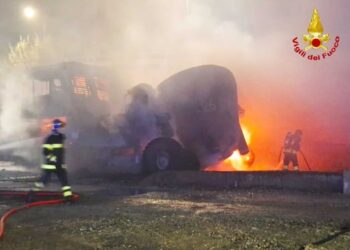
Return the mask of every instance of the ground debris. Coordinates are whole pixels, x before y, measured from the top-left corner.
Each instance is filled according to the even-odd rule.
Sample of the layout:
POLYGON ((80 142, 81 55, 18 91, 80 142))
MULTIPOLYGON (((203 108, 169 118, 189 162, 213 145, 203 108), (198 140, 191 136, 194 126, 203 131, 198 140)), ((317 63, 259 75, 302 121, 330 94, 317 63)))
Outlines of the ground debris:
MULTIPOLYGON (((36 208, 21 212, 9 221, 9 229, 2 243, 3 249, 59 249, 91 249, 303 249, 345 249, 350 243, 349 233, 338 234, 344 227, 344 221, 350 221, 350 215, 345 208, 350 202, 350 198, 335 195, 331 197, 327 194, 307 194, 283 191, 239 190, 204 190, 190 189, 152 190, 136 194, 127 190, 124 195, 120 189, 112 192, 81 192, 81 201, 71 206, 60 206, 36 208), (334 236, 338 236, 318 245, 313 244, 334 236), (118 195, 110 195, 118 192, 118 195)), ((13 204, 2 201, 0 207, 2 211, 13 204)))

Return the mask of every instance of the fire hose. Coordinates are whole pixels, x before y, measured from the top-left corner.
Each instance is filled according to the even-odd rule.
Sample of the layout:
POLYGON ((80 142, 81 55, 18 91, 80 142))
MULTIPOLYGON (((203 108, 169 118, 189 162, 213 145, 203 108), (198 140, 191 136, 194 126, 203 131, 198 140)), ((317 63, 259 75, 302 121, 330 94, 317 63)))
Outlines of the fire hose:
POLYGON ((302 152, 304 151, 299 150, 301 151, 299 151, 303 158, 305 163, 306 163, 306 165, 311 172, 311 168, 306 158, 304 153, 302 152))
MULTIPOLYGON (((304 161, 309 171, 310 171, 312 170, 308 162, 304 153, 302 152, 304 151, 299 150, 300 153, 303 158, 304 161)), ((283 147, 281 147, 281 148, 278 159, 278 163, 280 163, 283 152, 283 147)))
MULTIPOLYGON (((21 198, 25 199, 32 198, 31 196, 34 195, 34 197, 46 198, 55 197, 55 199, 44 200, 31 202, 21 206, 12 208, 5 212, 0 219, 0 240, 3 238, 5 230, 5 224, 8 218, 12 215, 22 210, 29 208, 40 206, 44 206, 62 204, 67 202, 66 200, 62 198, 62 193, 58 192, 36 192, 14 191, 0 191, 0 197, 11 198, 21 198)), ((72 201, 78 201, 80 197, 78 194, 73 194, 71 199, 69 200, 72 201)))

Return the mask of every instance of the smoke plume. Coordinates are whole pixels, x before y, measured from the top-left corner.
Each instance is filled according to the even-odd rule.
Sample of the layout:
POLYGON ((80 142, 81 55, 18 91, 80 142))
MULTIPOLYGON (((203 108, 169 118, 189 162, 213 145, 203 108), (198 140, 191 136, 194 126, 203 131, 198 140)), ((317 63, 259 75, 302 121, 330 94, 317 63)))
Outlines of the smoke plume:
MULTIPOLYGON (((294 1, 280 1, 266 0, 263 4, 255 0, 223 1, 205 0, 130 0, 114 1, 110 0, 72 1, 65 0, 45 2, 37 0, 32 2, 42 14, 34 22, 23 24, 18 32, 43 34, 51 38, 49 64, 64 61, 76 61, 109 66, 115 74, 114 90, 115 94, 114 112, 121 112, 124 108, 126 90, 140 82, 145 82, 155 86, 175 72, 194 66, 206 64, 215 64, 227 67, 234 73, 237 81, 239 103, 245 109, 246 114, 242 121, 252 133, 252 145, 255 149, 257 158, 256 164, 272 165, 276 163, 279 150, 286 132, 301 128, 304 132, 303 147, 312 165, 317 165, 321 169, 333 170, 331 166, 338 165, 336 169, 345 168, 347 150, 341 153, 336 147, 349 148, 350 133, 348 128, 350 114, 347 108, 350 88, 347 82, 350 76, 347 67, 349 63, 349 32, 343 20, 348 20, 350 5, 347 1, 318 1, 317 6, 313 3, 300 0, 294 1), (311 62, 298 57, 293 50, 292 39, 296 36, 301 37, 306 34, 314 7, 317 7, 326 33, 330 33, 331 41, 327 46, 331 47, 333 38, 338 34, 341 39, 340 46, 336 54, 324 62, 311 62), (323 151, 336 162, 318 160, 318 155, 324 155, 323 151)), ((2 116, 7 117, 10 112, 3 109, 2 116)), ((12 99, 3 95, 2 103, 6 105, 5 99, 12 99)), ((13 128, 3 128, 9 132, 13 128)), ((18 110, 20 104, 14 104, 18 110)), ((9 119, 1 117, 1 121, 9 119)))

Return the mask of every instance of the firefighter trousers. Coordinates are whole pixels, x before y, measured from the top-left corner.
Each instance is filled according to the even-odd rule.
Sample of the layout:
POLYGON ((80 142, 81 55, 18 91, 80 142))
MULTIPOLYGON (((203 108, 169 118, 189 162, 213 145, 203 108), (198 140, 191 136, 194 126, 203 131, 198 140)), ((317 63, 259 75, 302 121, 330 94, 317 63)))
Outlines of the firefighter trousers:
POLYGON ((298 154, 294 153, 285 152, 284 155, 283 164, 286 169, 288 169, 289 164, 292 163, 292 166, 296 169, 294 170, 298 170, 299 166, 298 159, 297 160, 297 155, 298 154))
POLYGON ((68 186, 68 182, 67 173, 66 169, 65 169, 60 166, 56 166, 56 169, 54 170, 49 170, 43 169, 43 172, 41 176, 40 181, 43 185, 45 185, 49 182, 51 178, 51 174, 54 173, 56 174, 60 182, 62 187, 67 186, 68 186))
POLYGON ((71 187, 69 186, 68 181, 67 173, 66 169, 61 166, 63 165, 57 165, 56 164, 55 169, 43 169, 43 171, 39 181, 35 183, 35 190, 38 191, 45 186, 49 182, 51 178, 51 174, 54 173, 56 174, 61 184, 62 188, 63 195, 66 199, 66 197, 71 197, 72 195, 71 187))

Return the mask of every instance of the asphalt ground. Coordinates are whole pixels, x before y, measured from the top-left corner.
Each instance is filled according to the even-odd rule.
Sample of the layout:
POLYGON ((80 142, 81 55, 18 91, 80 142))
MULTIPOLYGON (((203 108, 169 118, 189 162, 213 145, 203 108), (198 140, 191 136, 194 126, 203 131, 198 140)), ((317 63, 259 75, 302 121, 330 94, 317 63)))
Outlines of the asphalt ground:
MULTIPOLYGON (((38 207, 19 212, 8 220, 4 238, 0 242, 0 249, 350 249, 350 196, 339 193, 321 193, 286 190, 252 189, 216 189, 204 187, 165 187, 140 185, 143 177, 133 176, 108 176, 79 177, 71 176, 73 190, 81 194, 81 199, 78 203, 44 207, 38 207)), ((0 171, 0 189, 15 190, 28 190, 39 173, 34 171, 7 170, 0 171)), ((2 200, 0 202, 0 212, 3 213, 10 208, 24 203, 19 200, 2 200)), ((54 179, 48 190, 59 190, 58 180, 54 179)))

